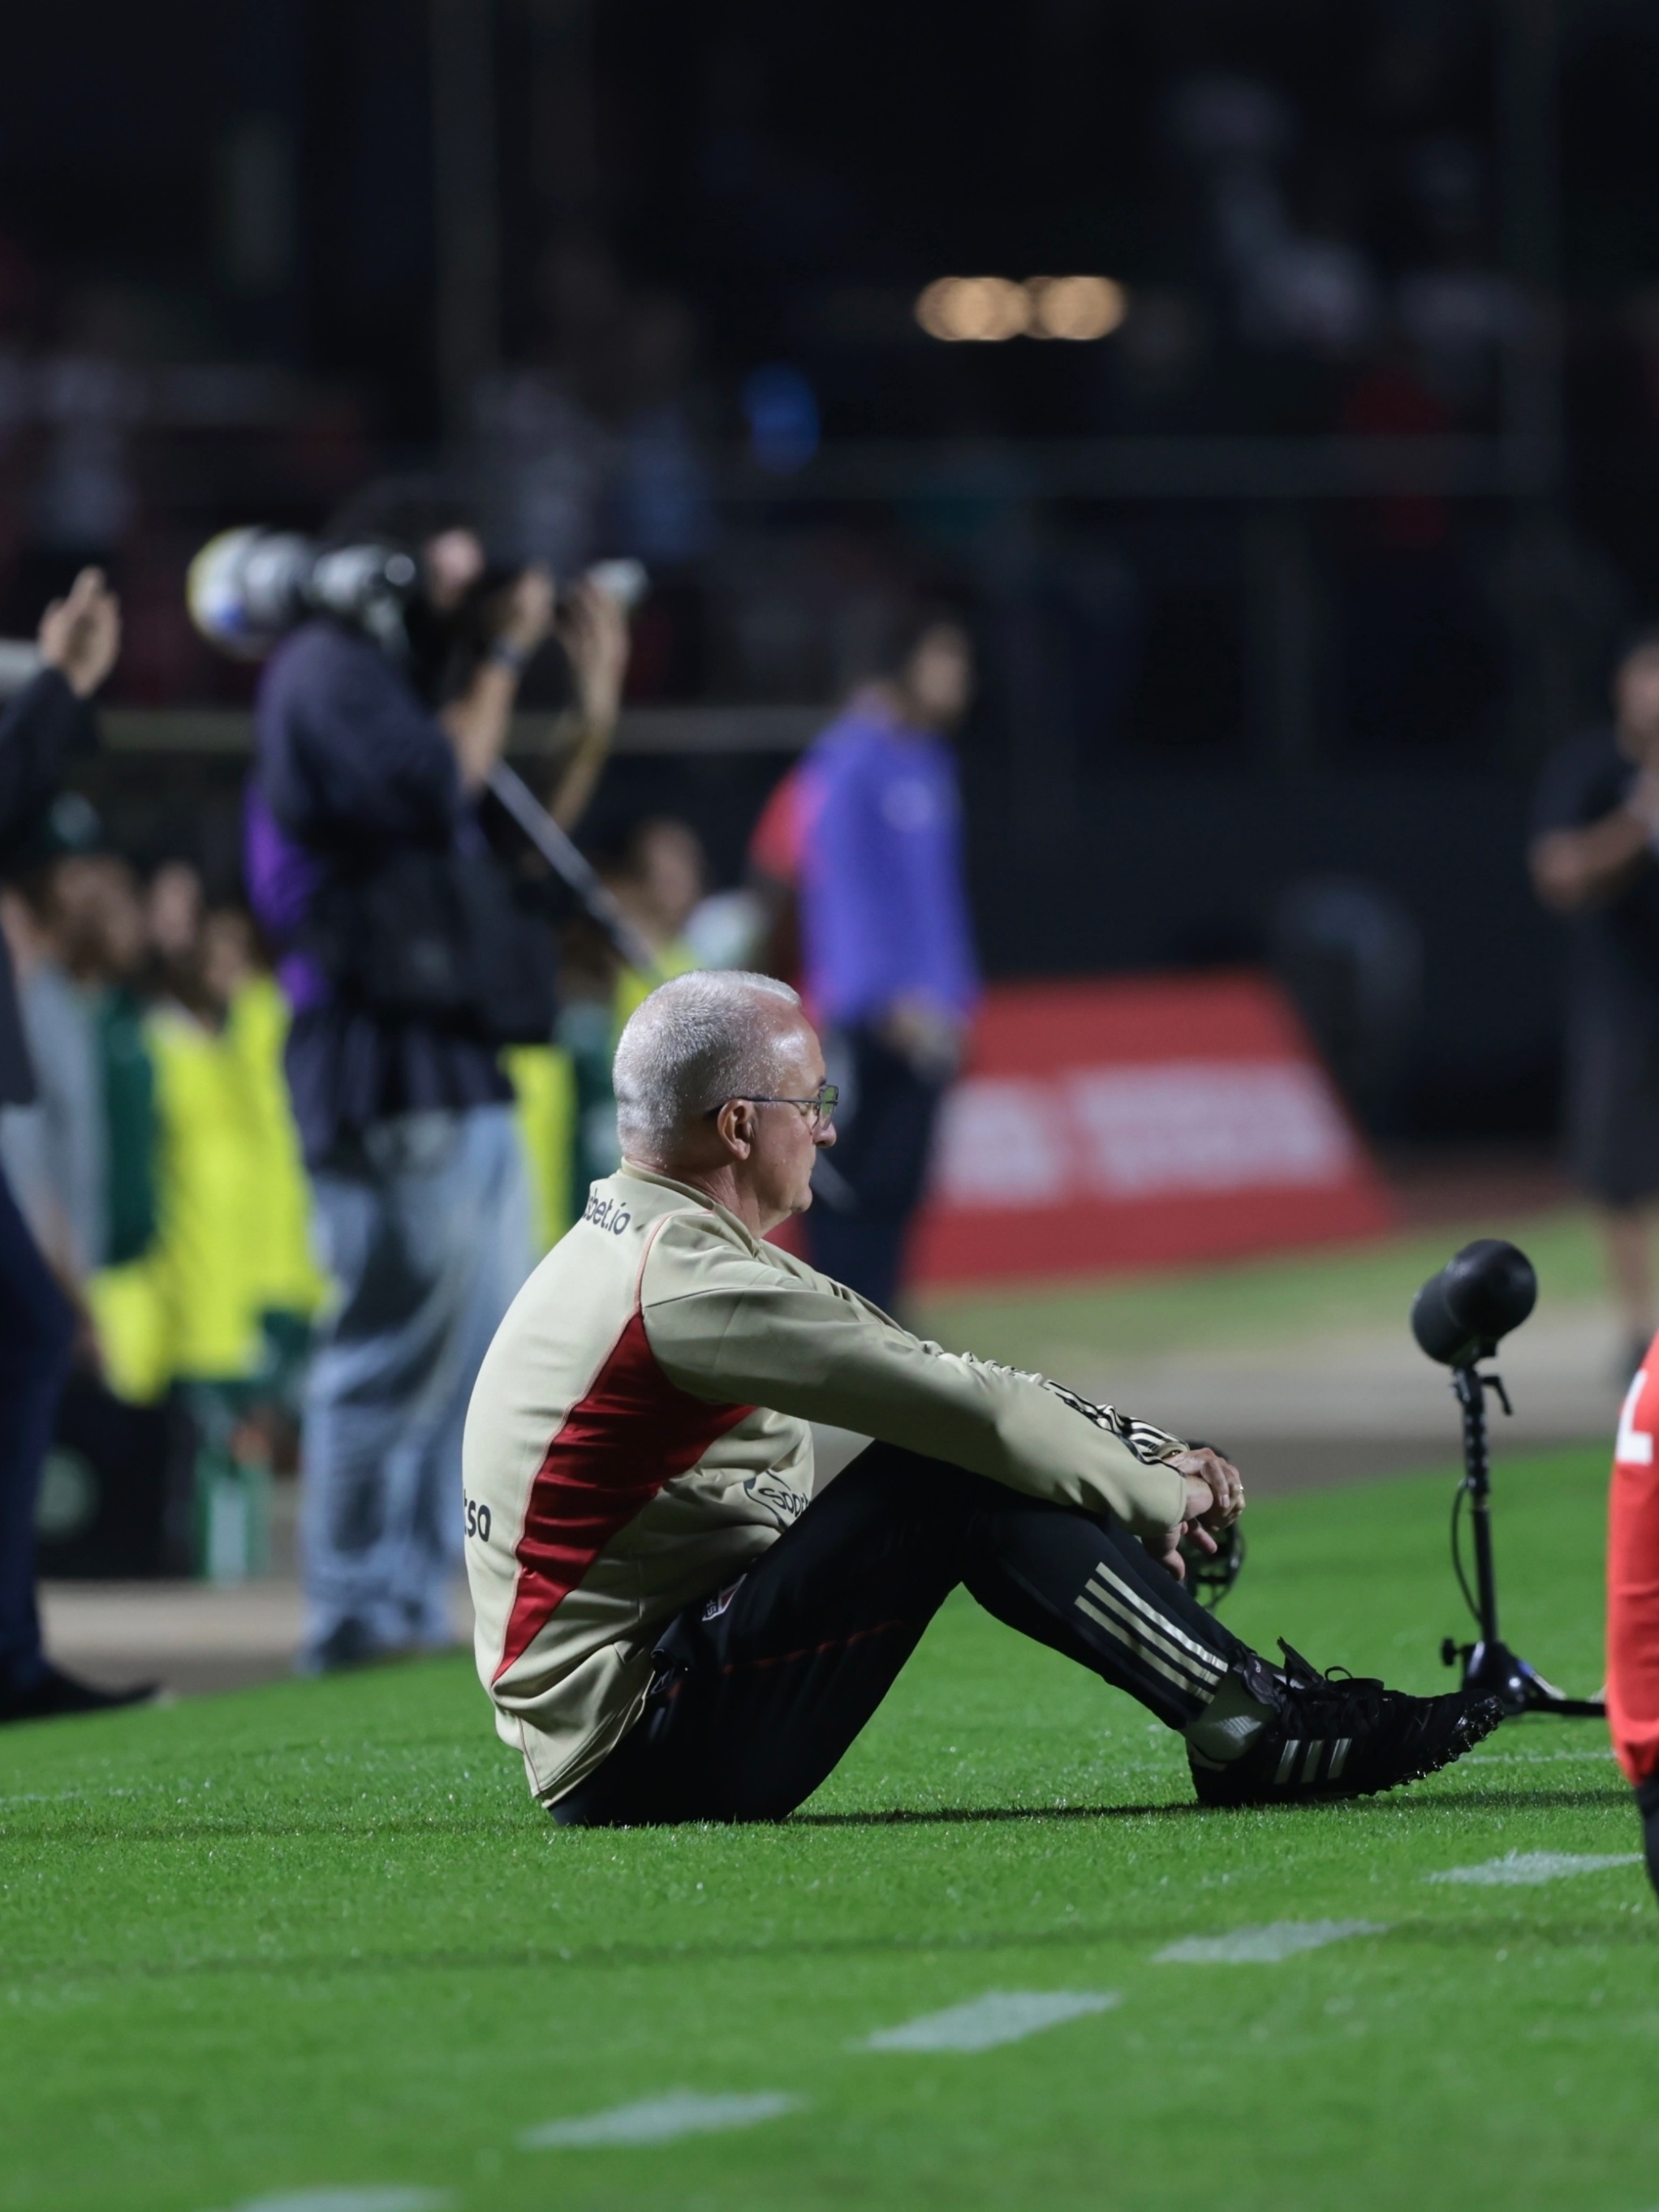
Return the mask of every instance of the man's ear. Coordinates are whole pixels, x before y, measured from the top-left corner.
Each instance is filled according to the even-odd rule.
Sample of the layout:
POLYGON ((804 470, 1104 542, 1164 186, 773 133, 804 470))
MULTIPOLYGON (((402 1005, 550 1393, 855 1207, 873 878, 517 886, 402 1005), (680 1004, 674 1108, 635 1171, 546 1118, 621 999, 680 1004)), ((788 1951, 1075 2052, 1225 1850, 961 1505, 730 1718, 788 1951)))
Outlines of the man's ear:
POLYGON ((726 1144, 741 1158, 747 1158, 754 1146, 756 1115, 752 1104, 744 1100, 729 1100, 723 1105, 715 1124, 726 1144))

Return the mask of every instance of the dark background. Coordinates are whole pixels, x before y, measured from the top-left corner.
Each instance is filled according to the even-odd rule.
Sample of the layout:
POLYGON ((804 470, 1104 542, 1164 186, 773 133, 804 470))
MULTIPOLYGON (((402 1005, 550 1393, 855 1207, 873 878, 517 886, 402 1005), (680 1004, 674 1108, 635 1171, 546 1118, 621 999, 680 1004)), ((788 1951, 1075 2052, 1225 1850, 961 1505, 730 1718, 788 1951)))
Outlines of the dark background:
POLYGON ((1659 7, 1520 0, 1322 5, 1230 0, 1046 0, 983 21, 939 0, 687 7, 649 0, 155 0, 143 9, 63 0, 13 23, 0 93, 0 623, 15 635, 82 560, 105 561, 126 597, 130 645, 111 696, 122 749, 89 773, 112 825, 143 858, 179 848, 234 873, 236 750, 204 751, 204 715, 245 702, 250 675, 209 655, 183 617, 183 568, 212 529, 251 520, 310 526, 369 474, 441 461, 475 487, 503 556, 641 553, 655 576, 633 674, 634 736, 587 826, 599 837, 649 807, 692 818, 725 881, 784 756, 751 749, 757 711, 831 704, 882 599, 919 580, 962 600, 981 641, 987 684, 964 744, 978 920, 992 971, 1022 975, 1273 958, 1294 981, 1372 1123, 1393 1137, 1542 1132, 1555 1113, 1559 946, 1522 872, 1528 789, 1547 748, 1601 709, 1609 651, 1659 600, 1659 7), (932 278, 1100 272, 1127 288, 1123 325, 1101 342, 944 345, 922 335, 911 309, 932 278), (693 707, 728 716, 689 752, 653 738, 693 707))

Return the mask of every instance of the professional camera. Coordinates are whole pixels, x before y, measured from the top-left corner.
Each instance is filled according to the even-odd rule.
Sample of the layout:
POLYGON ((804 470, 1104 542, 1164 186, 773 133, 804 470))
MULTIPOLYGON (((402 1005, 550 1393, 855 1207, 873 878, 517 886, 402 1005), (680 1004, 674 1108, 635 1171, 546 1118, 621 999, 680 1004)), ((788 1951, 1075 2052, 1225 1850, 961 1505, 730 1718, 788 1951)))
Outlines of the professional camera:
MULTIPOLYGON (((333 546, 323 545, 296 533, 242 526, 218 534, 198 551, 188 570, 185 599, 195 627, 209 642, 238 659, 258 660, 268 654, 283 636, 313 616, 326 615, 360 631, 395 658, 404 659, 410 647, 410 617, 422 582, 419 559, 409 546, 365 539, 333 546)), ((624 963, 653 982, 661 980, 654 953, 580 850, 505 760, 496 760, 486 778, 490 793, 617 950, 624 963)), ((647 571, 637 560, 617 559, 595 565, 583 577, 629 611, 647 586, 647 571)))
POLYGON ((400 651, 405 641, 405 611, 419 585, 418 561, 405 549, 371 543, 324 549, 300 534, 242 526, 218 534, 197 553, 187 573, 186 599, 191 619, 204 637, 234 659, 262 659, 285 633, 315 614, 329 614, 362 629, 388 651, 400 651))
MULTIPOLYGON (((262 659, 286 633, 315 615, 326 615, 360 630, 389 653, 400 656, 408 647, 408 614, 421 582, 419 561, 407 547, 371 541, 333 546, 320 545, 302 535, 256 527, 238 527, 216 535, 194 556, 188 572, 185 597, 193 624, 207 641, 234 659, 262 659)), ((586 572, 586 579, 629 610, 643 597, 647 580, 643 565, 633 559, 601 562, 586 572)))

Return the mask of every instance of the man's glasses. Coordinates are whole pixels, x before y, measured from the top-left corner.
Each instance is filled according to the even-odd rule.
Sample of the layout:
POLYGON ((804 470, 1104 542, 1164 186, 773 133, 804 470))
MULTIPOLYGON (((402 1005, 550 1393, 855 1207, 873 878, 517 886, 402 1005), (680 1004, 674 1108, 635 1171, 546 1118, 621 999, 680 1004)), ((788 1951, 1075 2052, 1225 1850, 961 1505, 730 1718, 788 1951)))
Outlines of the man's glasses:
POLYGON ((715 1119, 726 1103, 781 1103, 792 1105, 802 1113, 815 1134, 830 1124, 838 1103, 839 1091, 836 1085, 826 1083, 816 1093, 805 1097, 779 1097, 751 1094, 738 1094, 708 1110, 705 1118, 715 1119))

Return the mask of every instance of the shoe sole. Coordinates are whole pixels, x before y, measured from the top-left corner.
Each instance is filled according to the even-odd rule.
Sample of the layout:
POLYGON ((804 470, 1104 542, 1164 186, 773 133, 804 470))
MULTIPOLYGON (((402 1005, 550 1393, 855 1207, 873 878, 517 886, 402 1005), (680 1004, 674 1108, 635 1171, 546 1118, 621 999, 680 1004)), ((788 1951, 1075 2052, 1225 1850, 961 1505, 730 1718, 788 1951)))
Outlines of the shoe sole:
MULTIPOLYGON (((1492 1733, 1506 1716, 1496 1698, 1487 1698, 1467 1709, 1458 1723, 1459 1740, 1427 1761, 1384 1779, 1353 1785, 1316 1784, 1298 1788, 1291 1784, 1276 1790, 1270 1784, 1237 1796, 1206 1796, 1200 1788, 1199 1802, 1213 1809, 1230 1809, 1347 1802, 1372 1797, 1428 1778, 1452 1765, 1492 1733)), ((1193 1768, 1195 1788, 1200 1770, 1193 1768)))

